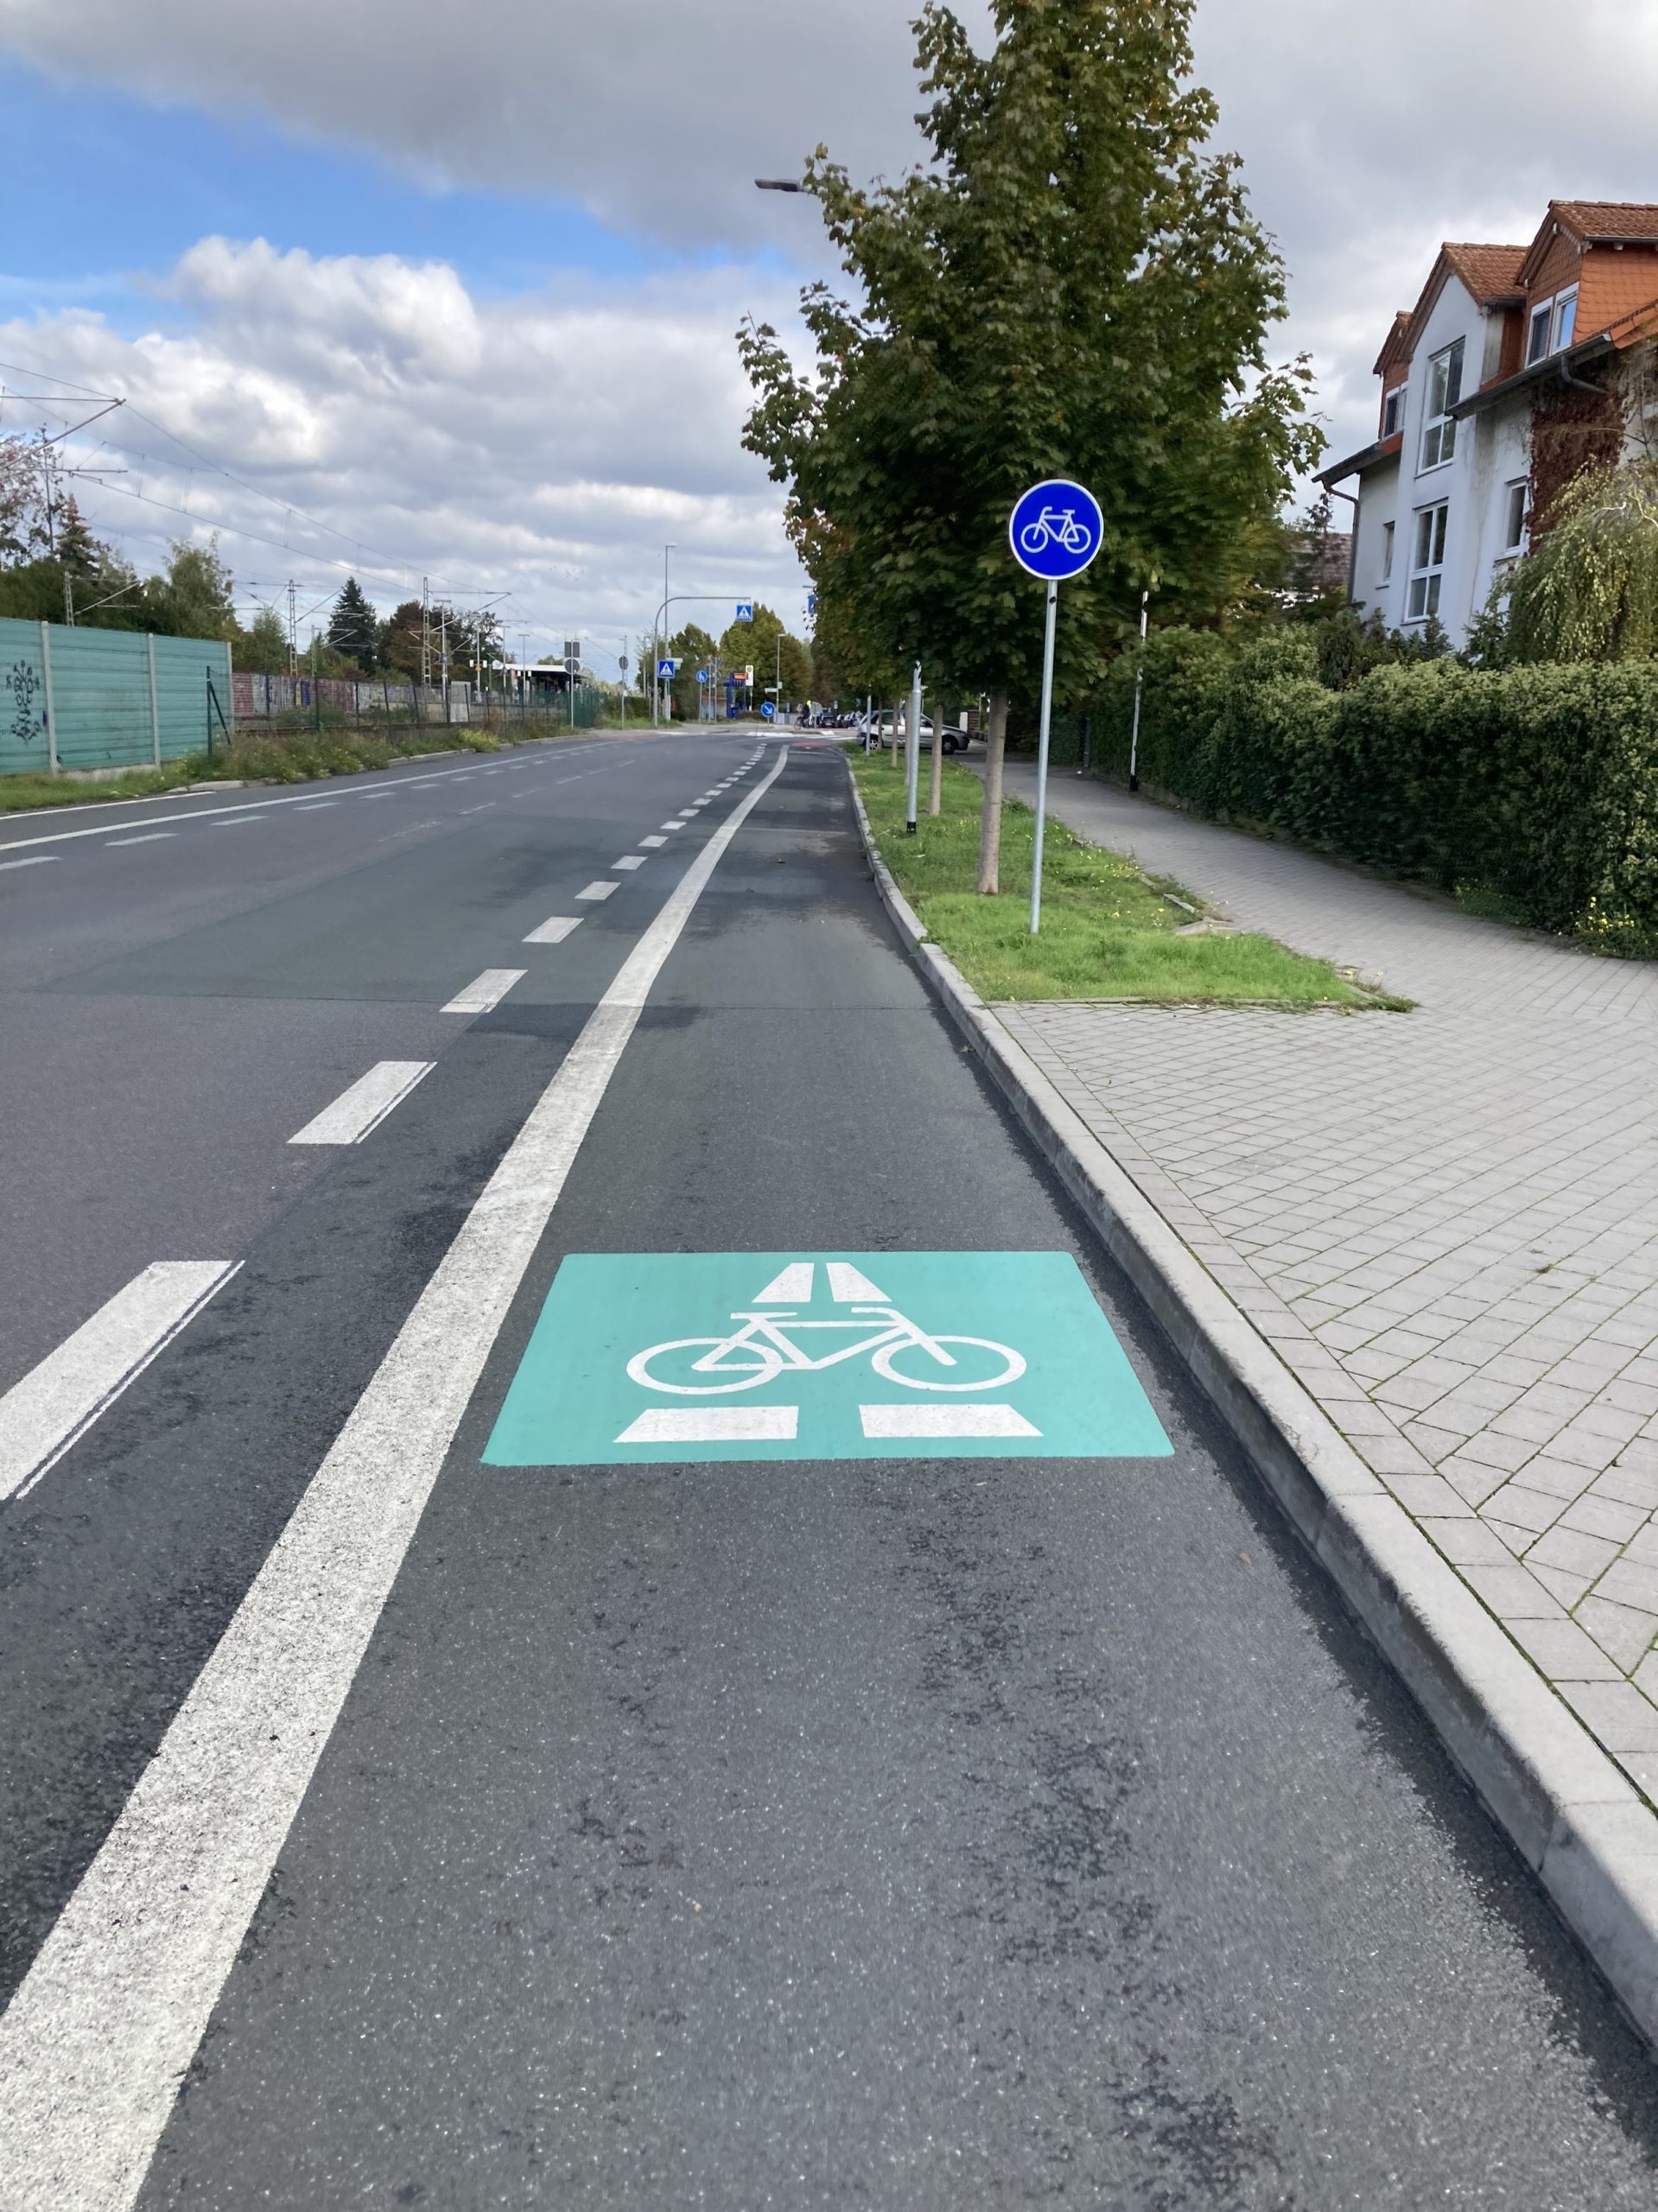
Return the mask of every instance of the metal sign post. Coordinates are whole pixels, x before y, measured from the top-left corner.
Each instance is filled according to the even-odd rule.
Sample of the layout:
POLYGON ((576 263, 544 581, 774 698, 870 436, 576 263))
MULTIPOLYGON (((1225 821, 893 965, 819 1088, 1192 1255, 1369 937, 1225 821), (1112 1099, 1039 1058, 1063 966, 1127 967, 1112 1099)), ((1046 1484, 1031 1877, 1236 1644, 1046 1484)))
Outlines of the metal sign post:
POLYGON ((913 836, 917 830, 919 754, 919 734, 922 695, 921 664, 918 659, 913 664, 906 733, 907 741, 906 759, 907 772, 906 834, 913 836))
MULTIPOLYGON (((1097 502, 1085 488, 1069 480, 1045 480, 1029 489, 1016 504, 1009 520, 1009 542, 1019 565, 1047 584, 1039 749, 1038 779, 1029 929, 1032 936, 1039 932, 1058 582, 1081 574, 1096 555, 1102 541, 1103 518, 1097 502)), ((912 779, 910 825, 913 828, 914 804, 912 779)))

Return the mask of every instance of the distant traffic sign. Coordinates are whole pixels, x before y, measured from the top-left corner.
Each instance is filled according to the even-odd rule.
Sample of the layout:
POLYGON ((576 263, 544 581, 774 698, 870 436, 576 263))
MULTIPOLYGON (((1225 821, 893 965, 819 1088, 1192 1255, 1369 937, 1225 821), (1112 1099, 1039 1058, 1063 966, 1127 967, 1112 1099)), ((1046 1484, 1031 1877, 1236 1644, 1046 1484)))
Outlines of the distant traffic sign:
POLYGON ((1080 574, 1098 554, 1102 541, 1103 520, 1098 503, 1084 487, 1069 480, 1046 480, 1030 488, 1018 502, 1010 518, 1009 537, 1015 559, 1030 573, 1047 582, 1062 581, 1080 574))
POLYGON ((657 672, 659 678, 671 678, 677 674, 680 664, 680 659, 664 658, 657 659, 657 672))
POLYGON ((736 603, 735 620, 740 622, 752 622, 753 619, 753 602, 747 601, 740 601, 736 603))
POLYGON ((775 717, 777 711, 775 702, 766 699, 762 704, 759 710, 762 717, 770 720, 775 717))

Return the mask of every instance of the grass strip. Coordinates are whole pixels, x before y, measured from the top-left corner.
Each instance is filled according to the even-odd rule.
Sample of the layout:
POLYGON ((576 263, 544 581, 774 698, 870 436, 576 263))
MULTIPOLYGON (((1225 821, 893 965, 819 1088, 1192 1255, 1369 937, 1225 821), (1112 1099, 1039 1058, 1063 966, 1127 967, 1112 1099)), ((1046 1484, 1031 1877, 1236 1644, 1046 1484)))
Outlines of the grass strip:
POLYGON ((975 891, 982 784, 964 768, 944 766, 941 815, 920 815, 915 836, 905 835, 905 779, 886 755, 854 754, 851 763, 882 857, 931 936, 986 1001, 1115 1000, 1166 1005, 1198 1003, 1402 1009, 1408 1002, 1364 991, 1327 961, 1309 958, 1255 932, 1182 934, 1203 907, 1192 894, 1148 878, 1126 856, 1085 843, 1051 816, 1045 836, 1041 931, 1033 938, 1027 933, 1034 812, 1017 800, 1004 801, 1000 897, 981 897, 975 891))
POLYGON ((147 797, 220 780, 283 784, 353 773, 387 766, 396 760, 467 750, 488 753, 530 741, 544 741, 550 734, 539 731, 519 735, 457 725, 387 735, 325 726, 322 729, 241 734, 227 747, 181 757, 159 769, 137 769, 105 779, 81 781, 62 777, 21 775, 0 778, 0 815, 48 807, 106 804, 113 800, 147 797))

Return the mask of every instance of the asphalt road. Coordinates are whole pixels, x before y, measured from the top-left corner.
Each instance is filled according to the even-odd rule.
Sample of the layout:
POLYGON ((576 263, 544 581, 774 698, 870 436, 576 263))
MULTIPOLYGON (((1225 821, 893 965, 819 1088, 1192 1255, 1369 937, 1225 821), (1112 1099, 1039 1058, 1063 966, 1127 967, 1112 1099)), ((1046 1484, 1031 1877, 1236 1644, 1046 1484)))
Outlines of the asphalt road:
MULTIPOLYGON (((241 1260, 241 1271, 35 1484, 0 1510, 0 1969, 29 2033, 0 2044, 0 2206, 163 2206, 987 2207, 1604 2208, 1654 2202, 1658 2121, 1651 2063, 1398 1690, 1208 1422, 1168 1350, 990 1096, 890 936, 861 860, 839 760, 817 749, 748 767, 753 741, 723 732, 514 757, 492 781, 388 776, 323 789, 337 804, 194 822, 142 846, 86 837, 0 879, 1 1098, 15 1141, 0 1287, 6 1386, 154 1259, 241 1260), (721 1457, 711 1448, 647 1464, 486 1465, 491 1433, 567 1255, 861 1255, 869 1272, 912 1254, 1071 1254, 1174 1447, 1170 1456, 1027 1458, 993 1442, 913 1458, 721 1457), (553 1099, 580 1136, 499 1327, 479 1320, 481 1364, 386 1597, 365 1600, 366 1648, 291 1821, 262 1862, 196 1769, 170 1938, 96 2019, 111 2067, 189 2012, 180 1989, 227 1860, 252 1872, 183 2053, 185 2090, 147 2135, 136 2096, 61 2132, 48 2194, 22 2195, 44 2110, 72 2094, 79 1984, 47 1972, 119 1836, 139 1777, 192 1756, 173 1721, 232 1646, 441 1280, 553 1099), (435 1064, 359 1145, 289 1147, 298 1127, 384 1058, 435 1064), (679 930, 596 1078, 584 1058, 667 924, 679 930), (488 1013, 439 1013, 475 976, 526 971, 488 1013), (674 890, 753 800, 687 917, 674 890), (664 839, 600 901, 575 897, 651 834, 664 839), (523 942, 555 913, 582 918, 562 944, 523 942)), ((276 1614, 263 1649, 274 1709, 304 1730, 329 1620, 276 1614)), ((486 1285, 425 1348, 435 1398, 486 1285)), ((115 1950, 157 1899, 129 1888, 93 1932, 115 1950)), ((327 1555, 328 1589, 355 1602, 370 1535, 327 1555)), ((382 1422, 372 1435, 386 1479, 418 1456, 382 1422)))

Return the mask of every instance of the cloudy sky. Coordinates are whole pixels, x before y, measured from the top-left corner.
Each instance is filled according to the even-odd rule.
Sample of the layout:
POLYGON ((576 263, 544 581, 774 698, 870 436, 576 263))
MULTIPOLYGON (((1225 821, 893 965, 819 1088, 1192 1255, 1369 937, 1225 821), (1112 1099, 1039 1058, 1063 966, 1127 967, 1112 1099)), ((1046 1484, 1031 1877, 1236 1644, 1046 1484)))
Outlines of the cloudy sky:
MULTIPOLYGON (((398 0, 0 0, 0 429, 59 428, 116 392, 130 405, 81 442, 126 474, 81 480, 88 514, 143 563, 174 535, 220 527, 245 612, 295 577, 309 600, 330 593, 350 567, 384 607, 432 577, 435 590, 499 601, 511 638, 537 654, 577 630, 601 669, 651 621, 669 539, 675 589, 721 601, 753 590, 798 623, 803 585, 780 532, 778 493, 736 440, 746 397, 730 336, 741 313, 785 317, 801 280, 823 267, 811 204, 753 190, 756 175, 791 175, 820 138, 856 172, 898 174, 916 152, 908 5, 887 0, 499 1, 484 15, 398 0)), ((1650 118, 1658 86, 1658 8, 1636 0, 1579 0, 1569 18, 1541 0, 1198 0, 1197 65, 1293 273, 1293 315, 1277 350, 1313 353, 1329 434, 1338 450, 1363 442, 1374 417, 1369 366, 1393 308, 1413 300, 1439 238, 1528 239, 1549 196, 1658 200, 1650 118)))

